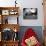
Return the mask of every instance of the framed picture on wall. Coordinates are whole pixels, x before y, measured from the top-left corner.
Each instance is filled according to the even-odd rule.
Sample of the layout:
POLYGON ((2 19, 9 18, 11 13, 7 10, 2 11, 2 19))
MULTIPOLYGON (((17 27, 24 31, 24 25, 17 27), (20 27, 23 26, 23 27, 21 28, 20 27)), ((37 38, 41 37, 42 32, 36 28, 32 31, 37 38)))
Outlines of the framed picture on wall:
POLYGON ((9 10, 2 10, 2 15, 9 15, 9 10))
POLYGON ((37 8, 23 8, 23 18, 26 19, 37 19, 38 12, 37 8))

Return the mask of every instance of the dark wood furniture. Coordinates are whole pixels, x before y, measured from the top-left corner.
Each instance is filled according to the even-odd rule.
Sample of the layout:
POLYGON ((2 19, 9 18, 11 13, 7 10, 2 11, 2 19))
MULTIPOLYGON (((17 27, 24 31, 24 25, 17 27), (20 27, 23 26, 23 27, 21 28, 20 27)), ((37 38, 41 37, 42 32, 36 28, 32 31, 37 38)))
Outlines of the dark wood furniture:
POLYGON ((18 41, 4 41, 6 42, 2 42, 3 46, 18 46, 18 41))
POLYGON ((17 25, 18 23, 18 18, 19 14, 18 11, 19 7, 0 7, 0 12, 1 24, 3 24, 3 18, 4 20, 5 19, 5 20, 5 25, 7 23, 8 25, 8 20, 7 20, 9 18, 6 18, 6 19, 4 18, 6 17, 10 16, 14 17, 12 16, 16 17, 17 15, 17 25))
POLYGON ((18 22, 19 12, 18 11, 19 10, 19 7, 0 7, 0 32, 1 32, 1 38, 0 39, 1 39, 1 41, 0 41, 0 46, 18 46, 18 43, 19 43, 19 39, 14 41, 14 40, 8 40, 7 42, 6 40, 2 40, 2 33, 5 28, 8 28, 11 29, 12 31, 17 32, 19 31, 19 21, 18 22), (13 16, 16 17, 17 16, 16 20, 17 19, 17 23, 14 24, 9 24, 8 19, 7 18, 8 16, 13 16), (4 19, 6 20, 4 21, 4 19), (15 30, 15 29, 17 29, 15 30), (6 19, 5 18, 6 18, 6 19))

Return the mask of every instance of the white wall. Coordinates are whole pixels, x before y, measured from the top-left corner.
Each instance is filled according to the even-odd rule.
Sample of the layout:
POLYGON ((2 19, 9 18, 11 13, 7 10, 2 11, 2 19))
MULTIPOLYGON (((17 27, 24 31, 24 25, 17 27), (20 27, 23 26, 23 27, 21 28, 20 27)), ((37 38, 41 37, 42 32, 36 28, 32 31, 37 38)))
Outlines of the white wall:
POLYGON ((37 14, 38 18, 39 19, 33 20, 29 19, 31 20, 26 20, 22 19, 23 17, 23 10, 21 10, 20 21, 21 25, 24 26, 22 25, 27 26, 43 26, 43 19, 44 15, 43 17, 43 11, 42 0, 26 0, 22 1, 23 0, 17 2, 21 2, 20 3, 22 7, 22 9, 25 8, 38 8, 38 16, 37 14))
MULTIPOLYGON (((18 3, 20 7, 19 14, 20 15, 19 18, 19 24, 22 26, 43 26, 43 19, 44 15, 43 17, 43 11, 42 0, 17 0, 18 3), (38 18, 39 19, 33 20, 29 19, 31 20, 24 20, 23 17, 23 8, 38 8, 38 16, 37 14, 38 18)), ((15 6, 15 5, 14 1, 16 0, 8 0, 10 1, 6 0, 0 0, 0 6, 4 7, 5 5, 5 7, 10 6, 15 6)))
POLYGON ((15 3, 13 2, 16 0, 0 0, 0 5, 1 7, 5 7, 14 6, 15 3))

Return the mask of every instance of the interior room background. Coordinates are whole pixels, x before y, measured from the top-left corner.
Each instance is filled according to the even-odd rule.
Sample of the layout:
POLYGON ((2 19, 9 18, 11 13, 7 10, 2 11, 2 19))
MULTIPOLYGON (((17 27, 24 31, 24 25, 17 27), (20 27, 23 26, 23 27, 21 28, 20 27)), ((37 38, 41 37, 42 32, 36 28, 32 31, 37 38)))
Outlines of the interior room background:
MULTIPOLYGON (((43 5, 42 4, 43 0, 17 0, 17 4, 18 2, 17 7, 19 7, 19 16, 20 14, 19 19, 19 25, 21 26, 20 29, 20 34, 21 34, 23 35, 23 34, 26 30, 25 29, 30 27, 34 29, 40 39, 41 43, 43 39, 43 32, 44 20, 43 9, 43 5), (39 18, 35 19, 30 20, 32 19, 27 20, 23 19, 23 8, 37 8, 38 10, 38 11, 37 17, 39 18), (23 31, 23 29, 24 29, 24 30, 23 31)), ((16 0, 0 0, 0 7, 14 7, 15 6, 15 2, 14 1, 16 0)), ((12 18, 10 15, 9 19, 9 21, 11 17, 12 18)), ((22 36, 20 35, 20 38, 22 38, 22 36)), ((14 22, 14 21, 13 20, 13 22, 14 22)))

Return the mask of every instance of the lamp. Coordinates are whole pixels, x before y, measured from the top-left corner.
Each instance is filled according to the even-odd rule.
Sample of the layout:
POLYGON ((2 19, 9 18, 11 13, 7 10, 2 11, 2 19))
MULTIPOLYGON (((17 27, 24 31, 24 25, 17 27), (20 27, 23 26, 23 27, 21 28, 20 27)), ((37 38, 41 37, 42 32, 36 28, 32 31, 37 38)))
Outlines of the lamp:
POLYGON ((18 0, 15 0, 15 8, 17 3, 16 1, 18 0))
POLYGON ((17 32, 16 28, 15 30, 14 28, 14 32, 17 32))

